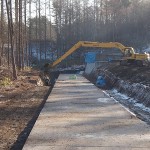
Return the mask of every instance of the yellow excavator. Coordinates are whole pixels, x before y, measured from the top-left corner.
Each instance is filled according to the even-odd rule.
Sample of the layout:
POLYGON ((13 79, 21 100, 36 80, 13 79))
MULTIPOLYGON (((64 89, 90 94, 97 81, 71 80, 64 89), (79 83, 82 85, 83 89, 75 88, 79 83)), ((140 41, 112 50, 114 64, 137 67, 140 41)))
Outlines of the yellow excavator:
POLYGON ((116 42, 94 42, 84 41, 80 41, 77 43, 71 48, 63 55, 51 64, 45 64, 44 68, 45 68, 43 73, 40 76, 40 77, 44 83, 44 84, 46 83, 47 85, 47 80, 48 82, 50 77, 51 79, 50 70, 53 68, 63 60, 66 58, 75 51, 79 48, 82 47, 100 48, 116 48, 120 49, 123 54, 123 58, 120 61, 120 65, 134 65, 132 64, 139 66, 143 66, 144 64, 149 65, 150 63, 150 55, 148 54, 143 54, 135 53, 135 52, 134 48, 130 47, 127 47, 120 43, 116 42))

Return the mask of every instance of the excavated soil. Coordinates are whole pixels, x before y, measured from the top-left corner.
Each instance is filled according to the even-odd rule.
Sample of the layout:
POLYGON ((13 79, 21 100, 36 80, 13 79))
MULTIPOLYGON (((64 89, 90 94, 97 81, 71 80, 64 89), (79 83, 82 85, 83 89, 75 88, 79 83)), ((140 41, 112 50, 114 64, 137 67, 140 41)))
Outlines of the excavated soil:
POLYGON ((134 83, 138 83, 148 86, 150 86, 150 67, 145 67, 147 66, 142 67, 138 67, 130 66, 132 67, 127 66, 123 66, 117 65, 115 66, 110 66, 109 65, 108 70, 115 75, 123 80, 130 81, 128 82, 134 83))
POLYGON ((129 82, 132 83, 138 83, 143 84, 147 86, 150 86, 150 67, 142 66, 144 67, 128 66, 121 66, 117 64, 111 64, 103 66, 102 66, 93 71, 91 74, 87 75, 86 75, 93 83, 96 82, 97 77, 101 72, 102 71, 104 72, 105 71, 109 72, 116 76, 116 77, 129 82))
POLYGON ((147 92, 150 92, 150 67, 145 67, 147 66, 142 67, 130 66, 121 66, 116 64, 112 64, 110 65, 105 65, 103 68, 102 66, 98 68, 89 74, 87 75, 86 73, 85 75, 89 80, 95 84, 98 76, 103 76, 106 80, 107 86, 106 88, 110 89, 114 87, 119 88, 120 88, 120 91, 125 92, 128 90, 129 86, 132 86, 132 88, 141 88, 147 90, 147 92), (120 87, 121 84, 124 84, 124 86, 120 87), (126 86, 126 90, 125 88, 126 86))
MULTIPOLYGON (((0 86, 0 149, 3 150, 7 150, 12 149, 16 150, 22 149, 24 143, 31 130, 38 115, 41 109, 44 104, 47 97, 50 92, 50 88, 45 86, 41 87, 37 86, 36 83, 38 76, 39 72, 35 70, 31 70, 33 71, 26 71, 19 73, 18 78, 18 80, 14 81, 9 85, 4 86, 0 86)), ((1 80, 5 77, 9 77, 11 76, 11 72, 7 69, 3 68, 0 68, 0 80, 1 80)))

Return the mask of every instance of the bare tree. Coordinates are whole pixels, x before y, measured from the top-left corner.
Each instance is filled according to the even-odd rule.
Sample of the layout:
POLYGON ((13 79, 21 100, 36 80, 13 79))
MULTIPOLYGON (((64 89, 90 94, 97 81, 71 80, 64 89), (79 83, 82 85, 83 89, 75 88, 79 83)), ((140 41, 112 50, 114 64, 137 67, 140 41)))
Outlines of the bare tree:
POLYGON ((19 44, 18 48, 19 48, 18 50, 19 54, 18 52, 19 57, 18 55, 19 58, 19 62, 18 67, 19 71, 21 69, 23 69, 23 53, 22 40, 22 0, 19 0, 19 41, 18 45, 19 44))
POLYGON ((7 11, 8 25, 8 29, 10 34, 10 38, 11 52, 12 65, 13 73, 13 78, 14 80, 17 79, 17 74, 15 61, 14 48, 14 29, 13 25, 12 12, 12 1, 10 0, 9 1, 5 0, 6 4, 7 11))
POLYGON ((16 55, 16 64, 18 68, 19 64, 19 56, 18 52, 19 48, 18 45, 19 47, 19 33, 18 35, 19 31, 18 29, 19 27, 19 22, 18 18, 19 10, 19 5, 18 0, 15 0, 15 24, 14 28, 15 32, 14 31, 15 35, 15 41, 16 55))
POLYGON ((0 40, 0 67, 2 64, 3 53, 4 45, 4 33, 3 35, 4 29, 4 11, 3 6, 4 8, 3 0, 1 0, 1 17, 0 30, 1 35, 0 40))
POLYGON ((24 26, 25 39, 24 38, 25 51, 24 56, 25 54, 24 58, 25 57, 26 66, 30 65, 28 63, 29 56, 28 58, 28 53, 27 44, 28 46, 27 37, 27 9, 26 11, 27 7, 27 2, 28 1, 24 0, 24 22, 25 28, 24 26))

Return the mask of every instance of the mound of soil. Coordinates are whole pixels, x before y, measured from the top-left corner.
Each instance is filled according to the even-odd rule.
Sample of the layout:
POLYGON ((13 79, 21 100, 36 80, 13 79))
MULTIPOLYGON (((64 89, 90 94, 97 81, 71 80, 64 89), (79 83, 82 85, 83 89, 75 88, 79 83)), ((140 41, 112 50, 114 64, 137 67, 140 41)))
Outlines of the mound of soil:
POLYGON ((143 84, 147 86, 150 86, 150 67, 145 67, 147 66, 141 67, 140 67, 130 66, 132 67, 126 66, 115 65, 113 66, 114 65, 110 66, 106 69, 108 70, 115 75, 123 80, 126 80, 132 83, 139 83, 143 84))

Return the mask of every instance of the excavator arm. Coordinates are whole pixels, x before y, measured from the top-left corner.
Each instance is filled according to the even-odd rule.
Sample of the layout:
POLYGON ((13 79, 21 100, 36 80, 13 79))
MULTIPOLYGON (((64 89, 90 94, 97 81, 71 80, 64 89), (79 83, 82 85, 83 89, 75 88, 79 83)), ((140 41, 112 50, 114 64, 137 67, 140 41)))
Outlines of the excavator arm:
MULTIPOLYGON (((125 49, 129 48, 127 47, 126 47, 120 43, 116 42, 108 42, 104 43, 100 42, 92 42, 84 41, 80 41, 76 44, 63 55, 51 64, 50 67, 52 67, 52 68, 56 66, 58 64, 63 60, 66 58, 75 51, 79 48, 81 47, 85 47, 98 48, 116 48, 120 49, 123 54, 125 51, 125 49)), ((132 52, 133 53, 135 53, 133 49, 132 52)), ((130 46, 129 49, 131 49, 130 46)))
POLYGON ((83 42, 79 42, 76 44, 71 48, 63 55, 51 64, 51 67, 54 67, 58 64, 63 60, 66 58, 79 48, 81 47, 82 43, 83 42))

